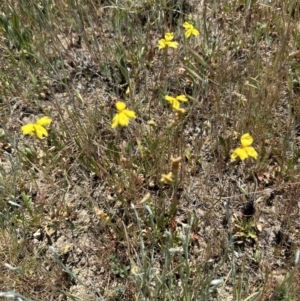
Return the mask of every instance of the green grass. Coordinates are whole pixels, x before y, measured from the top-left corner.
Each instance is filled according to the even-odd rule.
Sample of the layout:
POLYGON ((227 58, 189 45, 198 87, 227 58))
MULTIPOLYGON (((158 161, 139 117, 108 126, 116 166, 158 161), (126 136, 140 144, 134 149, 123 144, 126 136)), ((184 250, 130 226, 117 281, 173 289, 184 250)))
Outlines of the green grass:
POLYGON ((299 6, 297 1, 208 1, 201 5, 197 1, 181 0, 74 1, 66 0, 50 1, 12 0, 1 6, 0 29, 0 92, 0 262, 0 297, 28 300, 232 300, 240 301, 296 300, 299 293, 299 185, 300 149, 299 58, 299 6), (240 136, 251 132, 258 158, 231 162, 230 155, 240 144, 240 136), (126 127, 111 128, 116 101, 122 101, 138 116, 126 127), (44 116, 52 117, 46 139, 22 135, 21 126, 34 122, 44 116), (165 95, 177 96, 183 94, 189 99, 180 106, 187 111, 179 117, 165 99, 165 95), (168 32, 173 32, 179 48, 158 50, 158 42, 168 32), (186 39, 182 25, 186 21, 191 21, 201 34, 186 39), (173 171, 173 182, 168 186, 161 181, 162 175, 173 171))

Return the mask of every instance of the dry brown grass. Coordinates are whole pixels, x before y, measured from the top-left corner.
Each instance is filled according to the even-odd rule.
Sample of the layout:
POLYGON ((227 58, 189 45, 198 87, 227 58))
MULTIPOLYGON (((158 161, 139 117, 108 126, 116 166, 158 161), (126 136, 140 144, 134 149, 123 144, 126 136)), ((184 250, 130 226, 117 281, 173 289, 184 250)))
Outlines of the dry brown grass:
POLYGON ((0 292, 13 292, 31 300, 297 300, 299 271, 294 261, 300 240, 299 208, 300 118, 299 92, 300 68, 299 6, 296 1, 203 1, 162 1, 154 0, 102 1, 90 0, 79 2, 65 0, 36 2, 11 0, 8 5, 2 5, 0 52, 0 126, 0 213, 0 292), (259 158, 231 163, 230 154, 239 144, 240 135, 251 132, 259 158), (45 115, 53 119, 48 138, 41 141, 21 134, 20 127, 45 115), (137 119, 124 128, 110 129, 116 100, 123 100, 137 115, 137 119), (174 123, 174 114, 163 96, 167 95, 188 95, 189 101, 183 105, 187 112, 174 123), (160 182, 161 176, 171 171, 170 159, 182 157, 176 184, 168 186, 160 182), (173 31, 180 46, 165 53, 157 48, 157 42, 167 31, 173 31), (185 40, 182 23, 191 18, 200 32, 200 36, 185 40), (210 284, 213 279, 222 279, 223 283, 213 291, 210 284))

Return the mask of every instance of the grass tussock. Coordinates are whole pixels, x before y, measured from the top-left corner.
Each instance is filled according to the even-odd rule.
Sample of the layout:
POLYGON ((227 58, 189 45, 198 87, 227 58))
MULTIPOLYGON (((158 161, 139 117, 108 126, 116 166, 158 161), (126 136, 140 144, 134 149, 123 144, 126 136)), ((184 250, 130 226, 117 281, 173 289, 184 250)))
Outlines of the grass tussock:
POLYGON ((0 52, 0 262, 0 296, 22 300, 234 300, 238 301, 297 300, 299 293, 299 225, 300 111, 300 42, 299 27, 300 7, 297 1, 251 1, 135 0, 35 1, 12 0, 0 5, 0 52))

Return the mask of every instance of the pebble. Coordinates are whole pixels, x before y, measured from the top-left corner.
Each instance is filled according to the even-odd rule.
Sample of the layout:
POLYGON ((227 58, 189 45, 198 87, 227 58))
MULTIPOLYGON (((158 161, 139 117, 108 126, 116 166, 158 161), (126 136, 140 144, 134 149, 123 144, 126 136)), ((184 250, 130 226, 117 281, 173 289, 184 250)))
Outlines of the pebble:
POLYGON ((38 229, 33 235, 34 239, 39 240, 40 240, 42 236, 42 232, 41 229, 38 229))

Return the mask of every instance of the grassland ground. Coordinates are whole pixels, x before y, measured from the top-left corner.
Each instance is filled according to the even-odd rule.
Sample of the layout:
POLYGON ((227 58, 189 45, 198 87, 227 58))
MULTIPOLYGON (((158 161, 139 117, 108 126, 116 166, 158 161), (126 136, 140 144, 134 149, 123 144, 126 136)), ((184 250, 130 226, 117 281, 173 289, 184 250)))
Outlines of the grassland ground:
POLYGON ((0 4, 0 171, 0 297, 22 300, 157 300, 260 301, 299 300, 300 200, 300 7, 297 1, 233 0, 229 1, 159 0, 54 0, 10 0, 0 4), (128 126, 111 127, 115 116, 124 121, 124 110, 115 106, 118 101, 124 102, 132 114, 128 126), (53 120, 46 128, 47 136, 42 139, 35 137, 38 122, 45 115, 53 120), (233 151, 237 149, 244 153, 254 148, 258 157, 232 160, 233 151), (21 127, 28 124, 36 131, 32 136, 22 134, 21 127), (248 132, 254 140, 245 145, 239 141, 248 132), (185 22, 198 31, 187 38, 185 22), (167 33, 173 33, 173 39, 169 40, 167 33))

